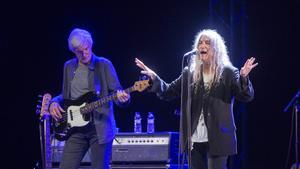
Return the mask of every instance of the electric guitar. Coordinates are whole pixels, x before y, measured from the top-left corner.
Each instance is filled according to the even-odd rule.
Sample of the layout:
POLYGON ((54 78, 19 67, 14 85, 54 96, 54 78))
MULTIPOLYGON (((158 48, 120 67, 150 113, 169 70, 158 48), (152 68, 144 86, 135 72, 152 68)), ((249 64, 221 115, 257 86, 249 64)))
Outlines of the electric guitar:
POLYGON ((52 157, 51 142, 50 123, 50 114, 48 110, 50 100, 52 99, 51 95, 47 93, 42 96, 42 100, 39 112, 40 112, 41 125, 43 125, 43 132, 39 133, 42 135, 43 133, 43 140, 42 138, 43 143, 42 147, 44 151, 43 150, 44 154, 42 154, 43 158, 43 168, 46 169, 52 169, 52 157))
MULTIPOLYGON (((75 100, 66 100, 66 98, 63 102, 63 107, 66 112, 62 112, 62 118, 57 121, 53 120, 53 127, 56 139, 60 140, 61 141, 65 140, 69 137, 71 133, 87 125, 90 121, 91 117, 91 113, 94 110, 111 101, 117 99, 117 94, 116 92, 108 96, 98 99, 94 92, 88 92, 77 99, 75 100)), ((149 79, 147 80, 136 81, 133 86, 124 90, 126 93, 130 93, 134 91, 138 91, 141 92, 146 89, 149 85, 149 79)))

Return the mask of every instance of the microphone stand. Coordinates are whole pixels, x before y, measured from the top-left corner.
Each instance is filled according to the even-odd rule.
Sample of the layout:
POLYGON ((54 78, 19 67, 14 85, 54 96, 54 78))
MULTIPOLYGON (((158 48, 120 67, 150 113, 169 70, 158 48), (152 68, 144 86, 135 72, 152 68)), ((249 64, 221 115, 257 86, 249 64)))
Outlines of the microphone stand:
POLYGON ((287 112, 290 107, 293 107, 293 113, 295 116, 295 158, 296 160, 292 167, 292 169, 299 169, 300 165, 299 166, 298 151, 298 114, 299 106, 298 108, 299 104, 300 94, 300 89, 299 89, 295 96, 292 99, 288 104, 284 110, 284 112, 287 112))
MULTIPOLYGON (((188 130, 187 137, 187 142, 188 143, 184 142, 184 146, 186 146, 187 143, 187 147, 188 146, 186 150, 188 151, 188 168, 191 169, 191 102, 190 83, 190 73, 191 72, 187 72, 187 88, 188 96, 186 101, 187 101, 186 115, 187 121, 187 132, 188 130)), ((185 130, 183 128, 183 103, 184 97, 183 99, 184 93, 184 68, 185 58, 187 58, 188 67, 188 71, 190 70, 190 58, 192 53, 188 54, 186 54, 183 56, 181 70, 182 70, 181 85, 181 110, 180 127, 180 131, 181 131, 185 130)), ((181 141, 185 141, 182 137, 183 134, 181 134, 181 141)), ((181 163, 181 167, 182 169, 184 165, 184 161, 182 166, 182 164, 181 163)), ((182 147, 184 148, 186 147, 182 147)), ((181 147, 181 144, 180 145, 181 147)))

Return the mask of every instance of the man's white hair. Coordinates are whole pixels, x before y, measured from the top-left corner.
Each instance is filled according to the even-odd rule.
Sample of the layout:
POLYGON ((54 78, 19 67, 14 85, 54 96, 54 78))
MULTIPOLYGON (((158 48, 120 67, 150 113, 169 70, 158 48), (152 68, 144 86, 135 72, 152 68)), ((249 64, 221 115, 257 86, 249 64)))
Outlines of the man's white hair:
POLYGON ((68 40, 68 44, 69 48, 72 52, 79 47, 84 46, 82 45, 89 44, 87 45, 91 46, 93 45, 93 41, 91 35, 88 31, 82 29, 76 28, 74 29, 73 29, 69 36, 68 40))

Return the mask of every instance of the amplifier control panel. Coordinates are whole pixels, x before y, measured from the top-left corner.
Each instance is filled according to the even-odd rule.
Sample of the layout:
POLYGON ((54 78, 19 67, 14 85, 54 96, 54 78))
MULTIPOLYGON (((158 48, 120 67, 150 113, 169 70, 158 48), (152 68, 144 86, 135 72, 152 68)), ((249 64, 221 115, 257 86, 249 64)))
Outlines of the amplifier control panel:
POLYGON ((116 137, 113 142, 113 145, 168 145, 170 140, 170 138, 168 137, 142 137, 144 136, 136 137, 129 137, 123 136, 125 137, 116 137))

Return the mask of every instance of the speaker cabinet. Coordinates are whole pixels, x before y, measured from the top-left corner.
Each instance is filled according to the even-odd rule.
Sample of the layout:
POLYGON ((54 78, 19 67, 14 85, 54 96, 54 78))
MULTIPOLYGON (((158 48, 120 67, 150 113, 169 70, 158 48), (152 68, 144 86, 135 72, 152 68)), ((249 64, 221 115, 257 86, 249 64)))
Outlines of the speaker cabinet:
MULTIPOLYGON (((51 142, 52 154, 52 162, 55 163, 59 163, 61 160, 64 146, 65 142, 63 141, 59 141, 53 138, 51 142)), ((82 163, 89 163, 91 162, 90 157, 90 150, 88 150, 88 151, 85 155, 82 161, 82 163)))
MULTIPOLYGON (((172 166, 169 164, 177 164, 178 158, 178 148, 179 134, 176 132, 159 132, 150 134, 146 133, 118 133, 115 138, 113 142, 112 149, 111 163, 113 168, 131 167, 135 168, 144 167, 152 168, 156 167, 157 169, 161 168, 163 169, 172 166), (135 164, 137 165, 130 165, 135 164)), ((53 139, 51 143, 52 149, 52 158, 53 166, 58 166, 61 160, 64 146, 64 142, 53 139)), ((82 167, 87 169, 91 164, 90 153, 90 149, 84 157, 81 163, 82 167)))
MULTIPOLYGON (((154 164, 136 164, 132 165, 110 165, 110 169, 179 169, 179 167, 178 165, 170 164, 172 165, 168 164, 159 164, 161 165, 157 164, 156 165, 154 164)), ((80 166, 79 169, 93 169, 92 166, 80 166)), ((187 165, 186 165, 182 168, 184 169, 188 169, 187 165)), ((59 169, 59 167, 54 167, 51 169, 59 169)))

